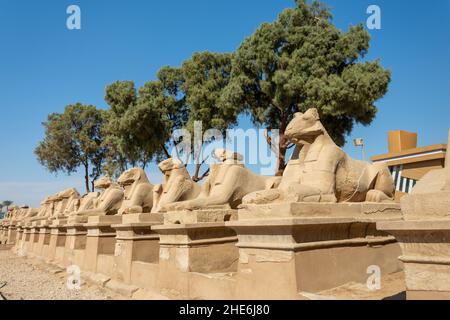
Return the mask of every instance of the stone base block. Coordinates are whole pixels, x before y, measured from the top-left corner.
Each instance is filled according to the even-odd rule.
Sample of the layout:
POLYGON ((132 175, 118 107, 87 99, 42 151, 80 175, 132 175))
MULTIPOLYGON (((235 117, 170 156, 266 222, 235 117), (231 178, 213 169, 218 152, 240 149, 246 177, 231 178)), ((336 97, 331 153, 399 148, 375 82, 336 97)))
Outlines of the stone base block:
POLYGON ((83 224, 87 231, 87 234, 83 269, 92 272, 96 272, 108 275, 112 275, 114 249, 115 251, 116 234, 115 230, 110 225, 122 222, 122 216, 93 216, 88 218, 88 223, 83 224))
POLYGON ((123 215, 122 220, 122 224, 117 224, 112 226, 117 232, 114 256, 114 263, 113 278, 128 284, 148 283, 148 279, 154 279, 153 274, 143 274, 141 278, 140 275, 143 273, 137 272, 138 276, 134 277, 135 281, 133 281, 132 271, 133 267, 133 263, 141 262, 157 266, 159 261, 159 235, 151 230, 152 226, 158 225, 162 224, 163 218, 162 214, 133 214, 129 215, 123 215))
POLYGON ((64 221, 60 221, 54 220, 50 226, 50 238, 48 247, 45 254, 45 258, 47 262, 58 264, 62 264, 64 259, 64 255, 66 240, 66 227, 64 221))
POLYGON ((38 257, 41 257, 45 259, 47 257, 49 245, 50 245, 51 231, 50 227, 48 225, 46 226, 44 225, 39 228, 39 233, 37 241, 37 243, 34 247, 33 253, 38 257))
POLYGON ((282 218, 299 218, 303 217, 308 218, 328 218, 332 217, 374 220, 382 219, 400 219, 402 216, 400 204, 396 203, 370 203, 366 202, 360 203, 309 203, 287 202, 285 203, 280 203, 261 205, 242 205, 238 212, 239 220, 269 219, 282 218))
POLYGON ((237 210, 229 209, 201 209, 203 210, 187 211, 189 210, 175 211, 169 212, 164 214, 164 224, 168 225, 173 224, 191 224, 202 223, 223 222, 235 220, 237 219, 237 210))
POLYGON ((239 239, 237 246, 239 250, 239 270, 236 280, 236 297, 240 299, 301 299, 299 292, 309 292, 313 293, 337 287, 349 282, 365 283, 369 277, 368 271, 371 266, 377 266, 383 275, 401 271, 402 266, 397 258, 401 251, 394 237, 376 230, 376 221, 397 219, 400 213, 397 205, 373 204, 334 204, 336 211, 332 211, 333 204, 309 204, 303 208, 301 204, 288 204, 253 206, 239 210, 239 220, 225 223, 235 231, 239 239), (350 215, 346 210, 354 211, 350 215))
POLYGON ((161 290, 173 291, 182 296, 189 296, 189 278, 191 273, 214 274, 212 273, 237 272, 238 252, 236 246, 237 238, 235 232, 225 225, 225 220, 236 218, 236 210, 213 209, 211 210, 201 210, 193 212, 186 211, 178 212, 170 212, 165 214, 165 224, 151 228, 160 235, 159 270, 158 285, 161 290), (173 221, 172 214, 178 222, 195 221, 204 221, 199 223, 168 224, 173 221), (214 222, 205 222, 209 220, 214 222))
POLYGON ((81 268, 83 264, 87 238, 87 230, 83 224, 66 224, 66 238, 64 252, 64 256, 62 264, 65 266, 75 265, 81 268))
POLYGON ((6 239, 6 244, 10 245, 14 245, 15 244, 16 236, 16 226, 14 225, 10 225, 8 228, 6 239))
POLYGON ((69 216, 67 219, 67 224, 81 224, 88 223, 88 216, 78 216, 72 215, 74 216, 69 216))
POLYGON ((381 222, 377 224, 377 228, 394 235, 400 245, 402 250, 402 254, 399 258, 404 264, 407 293, 407 299, 450 299, 450 220, 408 220, 410 221, 381 222))

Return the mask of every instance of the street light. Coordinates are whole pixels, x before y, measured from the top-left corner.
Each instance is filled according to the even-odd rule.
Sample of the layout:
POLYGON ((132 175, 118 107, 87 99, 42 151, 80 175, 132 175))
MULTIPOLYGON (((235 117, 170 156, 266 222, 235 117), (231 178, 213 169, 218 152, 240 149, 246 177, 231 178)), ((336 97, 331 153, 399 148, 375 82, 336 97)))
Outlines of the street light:
POLYGON ((355 140, 354 138, 354 143, 355 147, 361 147, 362 160, 365 161, 364 146, 364 140, 361 138, 356 138, 355 140))

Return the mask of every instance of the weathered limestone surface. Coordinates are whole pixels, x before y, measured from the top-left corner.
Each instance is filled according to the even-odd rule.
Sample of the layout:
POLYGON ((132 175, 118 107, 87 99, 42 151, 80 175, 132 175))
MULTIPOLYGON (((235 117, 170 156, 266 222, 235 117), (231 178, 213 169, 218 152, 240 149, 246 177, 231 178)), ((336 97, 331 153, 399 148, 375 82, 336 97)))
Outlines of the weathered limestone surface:
POLYGON ((299 292, 316 292, 339 286, 348 282, 365 282, 367 278, 367 268, 372 265, 380 266, 382 274, 398 272, 403 267, 397 259, 400 249, 394 238, 383 232, 377 231, 375 226, 377 221, 389 220, 398 220, 401 215, 399 204, 360 203, 338 204, 316 203, 287 203, 268 205, 248 205, 239 211, 238 221, 227 222, 226 226, 235 230, 239 240, 237 244, 239 251, 239 265, 236 289, 242 299, 300 299, 299 292))
POLYGON ((169 204, 172 204, 176 202, 184 201, 196 198, 200 194, 201 188, 198 184, 192 181, 191 177, 184 164, 183 164, 178 160, 170 158, 159 163, 159 168, 164 175, 164 183, 154 187, 153 196, 153 205, 152 212, 155 213, 163 211, 163 207, 169 204))
POLYGON ((116 241, 114 253, 114 265, 112 278, 122 282, 128 285, 134 285, 155 290, 157 286, 159 255, 159 236, 156 232, 152 230, 152 226, 163 224, 163 218, 162 214, 152 213, 153 214, 146 213, 144 214, 131 214, 122 216, 122 224, 111 225, 116 231, 116 241))
MULTIPOLYGON (((152 226, 152 230, 159 234, 160 239, 159 264, 159 275, 157 281, 157 285, 160 290, 174 292, 183 297, 189 297, 195 282, 192 279, 194 274, 210 275, 214 278, 216 274, 237 272, 238 250, 236 246, 237 237, 234 231, 226 226, 224 222, 236 219, 238 210, 228 209, 218 209, 206 208, 201 210, 168 212, 164 214, 164 225, 152 226)), ((200 286, 200 293, 205 297, 206 291, 213 292, 219 288, 213 280, 204 286, 200 286)), ((227 296, 224 291, 221 296, 227 296)))
POLYGON ((321 123, 316 109, 310 109, 303 114, 299 112, 288 126, 285 133, 287 138, 296 145, 296 149, 284 172, 282 180, 278 188, 272 190, 258 191, 248 195, 243 200, 243 204, 262 204, 278 202, 327 202, 331 203, 342 202, 380 202, 392 200, 394 191, 394 184, 386 164, 369 164, 365 162, 353 160, 338 147, 332 140, 321 123))
POLYGON ((112 275, 113 271, 113 258, 116 240, 116 231, 112 227, 113 224, 121 223, 122 217, 117 215, 115 216, 95 216, 89 217, 88 223, 84 224, 84 226, 87 230, 86 246, 84 255, 83 266, 84 270, 91 272, 95 272, 106 275, 112 275))
POLYGON ((89 216, 100 216, 113 215, 117 213, 122 203, 124 193, 121 187, 117 184, 113 182, 109 176, 103 176, 94 183, 96 189, 102 190, 98 196, 94 194, 89 195, 80 201, 80 206, 78 210, 70 214, 69 221, 71 223, 86 223, 89 216))
POLYGON ((393 234, 401 246, 403 255, 399 258, 404 264, 408 299, 450 299, 450 175, 450 155, 447 154, 445 168, 429 172, 417 184, 411 194, 402 198, 401 205, 403 217, 400 221, 390 222, 381 222, 377 224, 378 229, 393 234))
POLYGON ((192 210, 213 207, 227 209, 235 209, 241 204, 243 197, 252 192, 259 190, 265 190, 273 188, 278 185, 280 178, 274 177, 266 177, 257 175, 245 167, 241 161, 242 157, 240 154, 221 149, 217 149, 214 154, 215 158, 219 160, 220 164, 212 164, 210 167, 210 174, 208 178, 202 186, 200 194, 195 199, 177 202, 165 205, 162 210, 167 212, 169 211, 192 210))
POLYGON ((153 205, 153 190, 154 186, 150 183, 144 171, 140 168, 133 168, 126 171, 119 177, 118 182, 124 190, 124 197, 123 202, 117 214, 127 214, 150 213, 153 205))

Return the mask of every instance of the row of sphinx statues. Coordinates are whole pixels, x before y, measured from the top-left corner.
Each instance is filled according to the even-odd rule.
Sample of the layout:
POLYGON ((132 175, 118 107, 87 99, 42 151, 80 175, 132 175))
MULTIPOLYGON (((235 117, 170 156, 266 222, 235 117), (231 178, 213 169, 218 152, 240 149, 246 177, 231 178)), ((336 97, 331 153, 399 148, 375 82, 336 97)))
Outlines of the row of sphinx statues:
POLYGON ((154 213, 182 210, 193 210, 212 207, 234 209, 241 205, 257 205, 278 202, 382 202, 392 201, 394 193, 394 184, 390 173, 386 165, 381 163, 372 164, 352 159, 335 144, 320 121, 317 109, 310 109, 304 113, 297 113, 285 131, 286 136, 296 147, 282 177, 270 177, 258 175, 245 167, 240 154, 223 149, 216 149, 213 154, 218 162, 210 166, 210 173, 206 181, 201 184, 194 182, 184 164, 171 158, 160 163, 159 168, 164 176, 164 182, 159 185, 152 185, 143 170, 139 168, 133 168, 126 171, 115 182, 108 176, 103 176, 95 182, 95 188, 100 192, 92 192, 82 196, 74 189, 68 189, 46 198, 42 202, 40 208, 11 207, 5 219, 10 219, 27 221, 123 214, 154 213))

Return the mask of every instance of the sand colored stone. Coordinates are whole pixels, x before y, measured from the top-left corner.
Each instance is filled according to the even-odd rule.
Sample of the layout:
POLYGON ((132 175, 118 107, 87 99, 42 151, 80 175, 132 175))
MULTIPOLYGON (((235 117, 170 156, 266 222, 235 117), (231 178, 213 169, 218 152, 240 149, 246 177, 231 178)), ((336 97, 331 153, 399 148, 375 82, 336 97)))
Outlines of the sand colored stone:
POLYGON ((109 176, 103 176, 94 183, 95 188, 101 190, 99 197, 88 197, 80 208, 75 214, 72 214, 70 220, 77 220, 73 217, 83 217, 85 218, 77 221, 77 222, 82 220, 86 222, 88 216, 113 215, 117 213, 122 203, 124 193, 121 187, 117 183, 113 182, 109 176))
POLYGON ((401 201, 403 216, 402 220, 391 222, 381 222, 377 224, 378 229, 388 232, 394 236, 400 244, 403 255, 398 259, 404 263, 407 293, 407 299, 450 299, 450 203, 450 155, 446 154, 446 168, 429 172, 417 184, 410 195, 404 196, 401 201))
POLYGON ((118 182, 120 186, 124 189, 124 196, 122 204, 118 211, 118 214, 150 213, 153 205, 153 190, 154 186, 150 183, 143 169, 139 168, 133 168, 126 171, 119 177, 118 182))
POLYGON ((200 194, 195 199, 168 204, 163 207, 164 211, 192 210, 212 207, 216 207, 236 209, 241 203, 243 197, 252 192, 259 190, 265 190, 273 188, 278 185, 280 178, 260 176, 247 169, 241 161, 243 157, 237 153, 222 149, 217 149, 214 153, 215 157, 220 163, 210 165, 210 174, 207 180, 202 185, 200 194))
POLYGON ((155 289, 157 285, 157 280, 159 272, 159 236, 156 232, 152 230, 152 226, 163 224, 163 218, 162 214, 154 213, 145 213, 143 214, 135 214, 123 215, 121 224, 111 225, 116 231, 116 241, 114 253, 114 265, 112 278, 127 285, 133 285, 142 288, 155 289))
POLYGON ((183 164, 178 160, 170 158, 159 163, 159 168, 164 176, 164 180, 163 184, 155 185, 153 193, 153 205, 152 212, 157 213, 163 211, 164 206, 170 204, 177 202, 184 201, 196 198, 199 195, 201 187, 191 179, 191 177, 184 164, 183 164))
POLYGON ((298 113, 288 126, 285 132, 287 138, 297 146, 292 157, 285 170, 279 187, 273 190, 258 191, 248 195, 243 200, 243 204, 261 204, 287 201, 294 202, 360 202, 364 201, 379 202, 393 200, 394 184, 388 168, 385 164, 370 164, 366 162, 354 160, 342 151, 332 140, 321 123, 316 109, 310 109, 304 113, 298 113))

